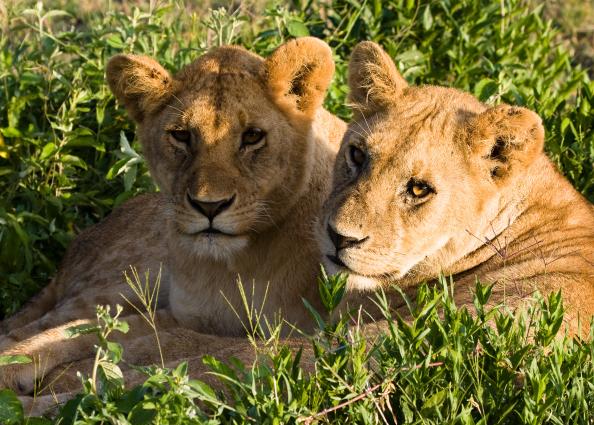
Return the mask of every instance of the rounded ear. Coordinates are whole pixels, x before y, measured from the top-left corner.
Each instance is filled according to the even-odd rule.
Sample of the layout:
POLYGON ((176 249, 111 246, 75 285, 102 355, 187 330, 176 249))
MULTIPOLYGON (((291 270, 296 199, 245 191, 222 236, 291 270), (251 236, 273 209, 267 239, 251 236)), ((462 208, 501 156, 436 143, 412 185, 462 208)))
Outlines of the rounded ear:
POLYGON ((108 84, 119 102, 123 104, 132 118, 137 122, 141 122, 148 115, 155 111, 167 101, 173 92, 174 81, 170 74, 156 61, 148 57, 142 56, 121 54, 113 57, 108 61, 106 72, 108 84))
POLYGON ((540 117, 535 113, 525 108, 506 105, 500 105, 488 109, 471 120, 469 140, 473 153, 485 161, 492 178, 497 181, 504 181, 511 176, 526 169, 543 151, 544 141, 544 128, 540 117))
POLYGON ((349 99, 353 106, 355 112, 371 112, 379 109, 393 102, 408 85, 397 69, 393 61, 389 56, 377 43, 366 41, 356 45, 350 57, 348 82, 350 90, 349 99))
POLYGON ((328 87, 334 73, 334 63, 331 49, 325 42, 313 37, 302 37, 288 42, 278 47, 265 61, 266 77, 266 83, 273 101, 287 113, 307 118, 313 119, 315 112, 322 104, 328 87))

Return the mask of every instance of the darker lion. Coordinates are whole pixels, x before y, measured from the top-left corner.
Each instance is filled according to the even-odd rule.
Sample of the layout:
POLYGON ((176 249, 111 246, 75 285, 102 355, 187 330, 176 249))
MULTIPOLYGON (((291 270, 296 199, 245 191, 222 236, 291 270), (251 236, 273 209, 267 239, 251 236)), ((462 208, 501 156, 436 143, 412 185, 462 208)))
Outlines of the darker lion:
MULTIPOLYGON (((109 60, 106 77, 114 94, 138 125, 138 134, 152 175, 162 192, 129 201, 106 220, 76 238, 55 279, 41 297, 3 325, 10 332, 0 340, 6 354, 25 354, 40 358, 40 370, 47 373, 61 363, 92 357, 94 337, 65 338, 64 328, 94 319, 94 305, 122 303, 120 292, 135 300, 120 275, 133 264, 141 274, 150 269, 153 280, 162 264, 161 284, 169 293, 168 311, 159 312, 160 338, 172 357, 183 348, 193 350, 196 354, 228 347, 228 340, 201 334, 178 343, 180 332, 167 334, 166 330, 179 326, 199 332, 231 337, 246 335, 242 322, 246 318, 236 281, 239 276, 246 284, 246 292, 253 297, 254 307, 272 322, 277 314, 300 326, 310 326, 309 317, 300 299, 304 296, 317 306, 317 289, 313 283, 318 272, 320 253, 313 234, 313 223, 330 186, 330 176, 345 124, 322 108, 322 102, 334 70, 331 49, 320 40, 308 37, 287 42, 265 59, 236 46, 215 48, 173 76, 151 58, 122 54, 109 60), (239 319, 228 302, 238 309, 239 319)), ((159 354, 151 337, 133 342, 151 332, 138 315, 127 316, 132 334, 121 340, 136 348, 127 352, 129 361, 156 362, 159 354)), ((0 383, 25 393, 33 389, 35 364, 3 368, 0 383)), ((161 298, 167 301, 165 290, 161 298)))

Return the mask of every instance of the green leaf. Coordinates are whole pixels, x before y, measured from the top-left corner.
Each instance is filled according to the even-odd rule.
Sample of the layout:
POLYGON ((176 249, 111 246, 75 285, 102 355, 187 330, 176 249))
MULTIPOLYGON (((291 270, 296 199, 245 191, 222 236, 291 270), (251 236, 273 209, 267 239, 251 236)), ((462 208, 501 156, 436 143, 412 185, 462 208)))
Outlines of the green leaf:
POLYGON ((488 78, 480 80, 475 86, 474 91, 475 96, 479 98, 483 102, 487 100, 498 91, 499 86, 497 82, 488 78))
POLYGON ((178 378, 183 378, 187 376, 188 370, 188 362, 186 361, 182 361, 172 372, 172 376, 178 378))
POLYGON ((62 408, 59 413, 56 419, 56 423, 62 425, 70 425, 74 424, 78 416, 78 410, 85 396, 82 394, 80 394, 75 397, 67 402, 62 408))
POLYGON ((124 43, 121 38, 118 34, 110 34, 105 40, 106 43, 110 46, 117 49, 124 49, 126 45, 124 43))
POLYGON ((424 10, 422 20, 423 24, 423 28, 427 31, 430 30, 433 24, 433 18, 430 7, 431 6, 427 5, 424 10))
POLYGON ((114 325, 113 329, 122 333, 127 334, 129 331, 129 326, 128 322, 124 321, 118 321, 118 323, 114 325))
POLYGON ((431 396, 424 402, 421 409, 422 411, 431 410, 440 406, 441 406, 447 395, 447 389, 444 388, 431 396))
POLYGON ((72 155, 61 155, 60 160, 64 163, 69 164, 76 167, 86 170, 88 167, 86 163, 80 157, 72 155))
POLYGON ((131 425, 147 425, 152 423, 158 412, 153 408, 149 408, 152 406, 148 403, 143 403, 143 404, 135 406, 130 413, 128 418, 131 425))
POLYGON ((0 424, 5 425, 19 425, 23 423, 24 417, 23 406, 13 391, 6 389, 4 390, 0 390, 0 424))
POLYGON ((306 25, 303 23, 297 20, 290 20, 287 24, 287 29, 290 35, 294 37, 300 37, 309 36, 310 34, 308 29, 306 25))
POLYGON ((128 158, 123 158, 119 160, 108 170, 108 171, 106 175, 106 180, 111 180, 121 173, 123 168, 126 164, 128 162, 128 158))
POLYGON ((12 127, 7 127, 3 128, 0 128, 0 131, 4 137, 9 138, 11 138, 22 137, 22 133, 17 129, 12 127))
POLYGON ((90 324, 83 324, 67 328, 64 332, 68 338, 75 338, 79 336, 94 333, 100 333, 100 327, 96 325, 90 324))
POLYGON ((216 395, 214 391, 210 386, 203 382, 198 380, 189 380, 188 384, 194 391, 202 397, 208 399, 216 399, 216 395))
POLYGON ((132 148, 123 130, 120 133, 120 150, 125 156, 129 157, 133 157, 137 158, 140 157, 138 153, 132 148))
POLYGON ((320 274, 318 277, 318 284, 321 301, 327 311, 330 313, 339 305, 345 293, 348 279, 348 275, 344 273, 340 273, 332 276, 328 276, 322 265, 320 274))
POLYGON ((105 146, 97 138, 93 136, 88 135, 86 136, 77 136, 69 138, 65 146, 69 148, 78 147, 92 147, 101 152, 105 152, 105 146))
POLYGON ((396 56, 396 61, 401 62, 405 65, 410 66, 416 64, 421 63, 425 60, 425 56, 415 47, 413 47, 396 56))
POLYGON ((120 400, 116 401, 116 405, 119 411, 126 414, 130 412, 136 405, 142 401, 148 389, 144 386, 137 386, 128 392, 124 394, 120 400))
POLYGON ((121 370, 118 365, 109 361, 100 361, 98 366, 97 373, 99 383, 100 393, 103 394, 107 393, 115 389, 122 389, 124 385, 124 379, 123 374, 121 370))
POLYGON ((302 301, 309 312, 316 322, 317 328, 321 330, 325 329, 325 322, 315 308, 304 298, 302 298, 302 301))
POLYGON ((96 119, 98 124, 101 125, 102 125, 104 120, 105 114, 105 106, 103 105, 98 105, 96 108, 96 119))
POLYGON ((54 154, 58 149, 56 145, 55 144, 50 142, 46 144, 42 150, 40 157, 41 160, 44 160, 48 158, 54 154))
POLYGON ((70 17, 73 16, 68 13, 68 12, 60 10, 51 10, 49 11, 43 15, 43 20, 47 20, 49 18, 58 17, 62 17, 66 16, 70 17))
POLYGON ((0 366, 3 366, 17 364, 27 364, 32 362, 31 358, 27 356, 23 355, 0 355, 0 366))
MULTIPOLYGON (((137 172, 137 167, 138 166, 134 165, 129 167, 126 171, 123 176, 124 184, 124 189, 127 191, 131 190, 136 180, 137 172)), ((126 165, 127 167, 130 162, 126 165)))
POLYGON ((106 346, 107 351, 109 355, 109 358, 111 362, 116 363, 120 362, 122 358, 123 350, 122 345, 116 342, 111 341, 107 341, 106 346))
POLYGON ((100 362, 99 366, 104 372, 106 378, 111 381, 116 381, 120 382, 123 381, 123 374, 120 368, 116 365, 110 362, 100 362))

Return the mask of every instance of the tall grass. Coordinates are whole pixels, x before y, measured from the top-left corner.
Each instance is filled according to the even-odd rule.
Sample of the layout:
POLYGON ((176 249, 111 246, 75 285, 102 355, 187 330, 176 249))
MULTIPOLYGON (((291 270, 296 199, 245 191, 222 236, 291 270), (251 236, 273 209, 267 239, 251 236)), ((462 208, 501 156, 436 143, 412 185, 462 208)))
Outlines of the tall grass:
MULTIPOLYGON (((593 424, 594 420, 594 367, 593 362, 594 338, 586 342, 563 336, 563 308, 560 294, 552 294, 547 300, 536 295, 532 307, 515 314, 502 307, 487 307, 492 287, 476 284, 473 308, 460 308, 454 304, 452 283, 443 277, 436 288, 421 286, 415 300, 408 300, 411 319, 404 320, 392 314, 385 296, 380 293, 374 298, 384 315, 384 332, 373 337, 363 325, 364 318, 356 311, 329 322, 320 321, 318 335, 303 340, 303 349, 292 350, 282 344, 270 344, 259 350, 258 362, 246 365, 234 359, 224 362, 208 356, 203 360, 211 372, 210 384, 189 378, 187 362, 172 369, 156 367, 140 368, 146 375, 146 382, 127 391, 117 363, 125 356, 120 345, 107 341, 112 331, 127 331, 127 326, 103 308, 98 309, 99 326, 81 332, 96 332, 99 340, 95 370, 103 371, 83 380, 84 387, 80 394, 60 408, 56 418, 33 424, 57 424, 276 424, 350 423, 365 424, 593 424)), ((13 392, 0 390, 0 422, 9 425, 26 423, 26 414, 13 392)), ((341 276, 320 279, 321 293, 335 294, 324 299, 325 307, 330 311, 340 299, 345 280, 341 276)))

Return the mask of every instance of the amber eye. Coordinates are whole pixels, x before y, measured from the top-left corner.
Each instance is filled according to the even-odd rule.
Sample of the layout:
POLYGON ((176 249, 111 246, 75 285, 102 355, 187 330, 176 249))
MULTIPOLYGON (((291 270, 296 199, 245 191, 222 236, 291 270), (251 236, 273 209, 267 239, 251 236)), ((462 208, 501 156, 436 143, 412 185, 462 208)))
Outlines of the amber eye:
POLYGON ((191 138, 191 134, 189 131, 185 130, 171 130, 169 133, 176 141, 187 144, 190 142, 191 138))
POLYGON ((367 158, 367 156, 364 151, 357 147, 353 145, 350 145, 348 149, 348 153, 350 161, 358 168, 362 167, 365 162, 367 158))
POLYGON ((259 128, 255 127, 251 127, 243 132, 241 141, 242 147, 245 146, 254 145, 260 142, 265 137, 266 133, 265 131, 259 128))
POLYGON ((407 193, 415 198, 420 199, 427 197, 430 193, 435 193, 435 190, 428 183, 420 181, 410 180, 407 186, 407 193))

